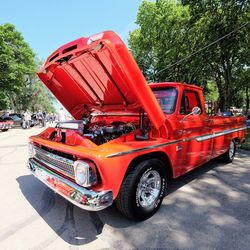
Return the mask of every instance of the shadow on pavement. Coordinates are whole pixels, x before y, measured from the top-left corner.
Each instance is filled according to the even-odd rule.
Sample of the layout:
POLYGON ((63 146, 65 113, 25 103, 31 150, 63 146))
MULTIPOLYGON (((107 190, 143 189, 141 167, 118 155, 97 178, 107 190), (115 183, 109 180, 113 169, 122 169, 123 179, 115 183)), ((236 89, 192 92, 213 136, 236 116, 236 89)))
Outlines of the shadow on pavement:
MULTIPOLYGON (((100 212, 90 212, 82 210, 68 202, 41 183, 41 182, 31 175, 26 175, 17 178, 17 181, 24 196, 42 218, 54 231, 58 236, 71 245, 84 245, 97 239, 97 235, 102 233, 104 225, 108 225, 114 228, 126 228, 133 227, 136 225, 148 223, 146 222, 141 222, 141 223, 128 220, 118 212, 114 205, 100 212)), ((209 163, 175 180, 169 180, 167 195, 168 195, 190 182, 198 178, 208 171, 214 169, 218 164, 209 163)), ((54 239, 47 239, 38 247, 44 247, 52 242, 54 239)))

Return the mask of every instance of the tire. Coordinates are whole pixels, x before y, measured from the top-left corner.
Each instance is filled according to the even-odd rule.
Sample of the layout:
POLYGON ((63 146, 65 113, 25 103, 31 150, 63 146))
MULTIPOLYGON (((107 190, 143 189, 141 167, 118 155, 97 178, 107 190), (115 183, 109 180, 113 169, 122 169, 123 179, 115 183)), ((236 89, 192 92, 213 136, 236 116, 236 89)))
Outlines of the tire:
POLYGON ((236 144, 234 140, 233 139, 230 143, 229 149, 220 157, 221 161, 226 162, 224 163, 229 163, 233 162, 236 150, 236 144))
POLYGON ((0 131, 4 132, 8 131, 8 129, 3 129, 0 131))
POLYGON ((161 204, 164 197, 165 191, 167 184, 167 179, 166 170, 164 165, 161 160, 155 159, 150 159, 142 162, 132 167, 125 177, 121 186, 120 191, 116 200, 115 201, 117 207, 121 213, 130 219, 137 220, 141 221, 147 219, 153 215, 159 208, 161 204))

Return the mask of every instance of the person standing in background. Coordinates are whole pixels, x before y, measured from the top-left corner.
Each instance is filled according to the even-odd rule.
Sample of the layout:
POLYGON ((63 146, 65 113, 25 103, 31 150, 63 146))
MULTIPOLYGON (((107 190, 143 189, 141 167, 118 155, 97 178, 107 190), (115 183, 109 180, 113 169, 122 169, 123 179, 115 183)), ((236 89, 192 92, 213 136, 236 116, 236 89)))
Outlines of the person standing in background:
POLYGON ((64 108, 60 108, 60 111, 58 113, 58 121, 60 122, 61 121, 65 121, 66 119, 66 115, 63 109, 64 108))
POLYGON ((23 119, 22 126, 23 129, 26 129, 30 127, 31 120, 31 116, 28 111, 25 111, 23 115, 23 119))
POLYGON ((43 127, 45 126, 44 117, 43 113, 40 109, 36 115, 36 117, 40 126, 43 127))

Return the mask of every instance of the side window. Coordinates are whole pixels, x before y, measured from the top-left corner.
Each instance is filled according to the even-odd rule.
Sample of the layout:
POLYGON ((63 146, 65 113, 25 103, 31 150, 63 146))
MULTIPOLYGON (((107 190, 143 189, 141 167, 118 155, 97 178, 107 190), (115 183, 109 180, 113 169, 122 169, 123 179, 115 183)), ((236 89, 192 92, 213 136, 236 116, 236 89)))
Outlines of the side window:
POLYGON ((185 90, 183 93, 181 104, 180 110, 180 114, 186 115, 192 112, 192 109, 195 107, 200 107, 202 111, 201 103, 200 105, 200 100, 197 92, 195 91, 193 91, 185 90))

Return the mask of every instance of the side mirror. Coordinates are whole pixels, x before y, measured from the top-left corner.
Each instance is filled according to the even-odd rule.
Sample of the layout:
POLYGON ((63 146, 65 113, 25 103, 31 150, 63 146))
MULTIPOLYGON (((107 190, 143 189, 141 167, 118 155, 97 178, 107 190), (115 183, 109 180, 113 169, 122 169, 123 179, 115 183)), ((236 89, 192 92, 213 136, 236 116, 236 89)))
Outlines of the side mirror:
POLYGON ((196 106, 196 107, 193 108, 191 114, 196 115, 196 116, 201 114, 201 108, 196 106))
POLYGON ((186 120, 187 117, 191 115, 193 115, 197 116, 201 114, 201 108, 196 106, 197 107, 193 107, 192 112, 183 117, 182 121, 183 119, 183 121, 186 120))

